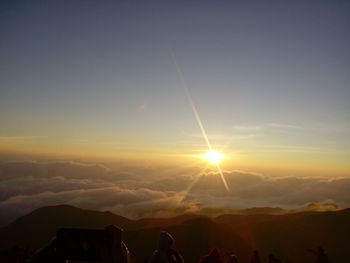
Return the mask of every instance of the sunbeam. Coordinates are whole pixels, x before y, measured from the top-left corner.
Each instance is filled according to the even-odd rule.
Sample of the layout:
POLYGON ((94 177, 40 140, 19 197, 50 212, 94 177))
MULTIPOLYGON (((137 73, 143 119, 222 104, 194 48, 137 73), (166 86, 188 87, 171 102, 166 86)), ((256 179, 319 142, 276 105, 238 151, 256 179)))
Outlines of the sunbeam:
MULTIPOLYGON (((208 137, 201 119, 199 114, 196 108, 189 90, 187 85, 183 74, 180 68, 176 58, 175 53, 169 45, 168 48, 170 52, 172 60, 176 68, 178 75, 179 78, 187 96, 190 105, 198 125, 201 131, 203 137, 207 145, 209 152, 210 153, 217 153, 218 152, 212 150, 212 147, 208 137)), ((219 163, 220 160, 217 160, 219 156, 215 155, 217 156, 212 156, 211 160, 207 160, 211 162, 213 161, 210 161, 215 159, 215 163, 224 185, 227 191, 229 191, 229 188, 219 163)))

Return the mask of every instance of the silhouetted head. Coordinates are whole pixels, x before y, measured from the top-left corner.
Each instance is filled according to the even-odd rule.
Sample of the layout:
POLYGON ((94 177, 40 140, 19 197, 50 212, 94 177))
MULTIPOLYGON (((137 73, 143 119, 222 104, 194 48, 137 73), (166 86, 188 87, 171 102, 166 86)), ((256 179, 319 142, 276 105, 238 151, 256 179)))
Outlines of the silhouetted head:
POLYGON ((319 254, 324 254, 325 252, 323 248, 322 247, 318 247, 317 251, 318 251, 319 254))
POLYGON ((209 255, 211 257, 216 257, 214 258, 219 257, 220 257, 220 254, 218 248, 216 248, 216 247, 212 249, 209 255))
POLYGON ((166 250, 170 249, 174 242, 174 240, 172 236, 167 232, 166 231, 162 231, 160 234, 158 243, 159 249, 163 250, 167 251, 166 250))
POLYGON ((237 254, 234 252, 230 252, 229 255, 228 261, 226 262, 237 262, 237 254))
POLYGON ((109 225, 104 228, 104 229, 112 233, 114 242, 119 243, 121 243, 122 239, 122 234, 123 230, 120 228, 113 225, 109 225))
POLYGON ((210 252, 210 253, 206 255, 201 259, 200 263, 222 263, 219 250, 217 249, 219 248, 214 247, 210 252))

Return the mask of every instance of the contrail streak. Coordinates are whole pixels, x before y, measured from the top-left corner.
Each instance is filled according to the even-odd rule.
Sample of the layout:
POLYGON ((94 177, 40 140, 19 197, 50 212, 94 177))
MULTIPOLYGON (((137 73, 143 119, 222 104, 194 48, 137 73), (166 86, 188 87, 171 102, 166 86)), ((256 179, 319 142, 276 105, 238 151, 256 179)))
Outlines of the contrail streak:
MULTIPOLYGON (((198 112, 193 101, 190 93, 188 88, 183 74, 180 68, 178 63, 174 52, 171 48, 172 47, 168 46, 169 52, 170 50, 171 57, 175 66, 179 77, 186 94, 190 105, 191 105, 192 110, 199 127, 208 147, 209 151, 213 151, 208 137, 198 112)), ((228 192, 229 188, 221 168, 218 163, 217 165, 218 171, 225 187, 228 192)), ((195 181, 195 183, 198 179, 198 177, 195 181)))

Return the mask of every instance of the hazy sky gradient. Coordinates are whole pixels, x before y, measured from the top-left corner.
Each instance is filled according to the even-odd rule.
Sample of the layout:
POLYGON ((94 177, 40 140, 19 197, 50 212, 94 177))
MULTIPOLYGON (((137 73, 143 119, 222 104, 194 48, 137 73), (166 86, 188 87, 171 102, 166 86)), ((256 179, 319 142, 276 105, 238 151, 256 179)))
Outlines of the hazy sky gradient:
POLYGON ((65 154, 78 153, 88 155, 130 156, 147 157, 151 156, 197 154, 205 151, 205 143, 192 113, 169 51, 169 47, 174 51, 194 101, 213 144, 229 154, 225 165, 231 168, 246 168, 254 171, 280 169, 293 173, 323 172, 331 177, 335 175, 350 176, 350 142, 350 66, 349 50, 350 42, 350 2, 346 1, 2 1, 0 11, 0 95, 0 147, 5 151, 47 152, 65 154))

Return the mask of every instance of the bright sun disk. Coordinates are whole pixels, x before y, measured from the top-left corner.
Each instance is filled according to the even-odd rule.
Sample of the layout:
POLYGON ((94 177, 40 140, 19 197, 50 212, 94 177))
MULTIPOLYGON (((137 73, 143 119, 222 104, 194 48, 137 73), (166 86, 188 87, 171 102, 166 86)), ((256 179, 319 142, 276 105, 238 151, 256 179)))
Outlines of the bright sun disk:
POLYGON ((216 151, 211 151, 207 153, 203 156, 208 162, 215 164, 221 163, 219 162, 225 157, 222 154, 216 151))

